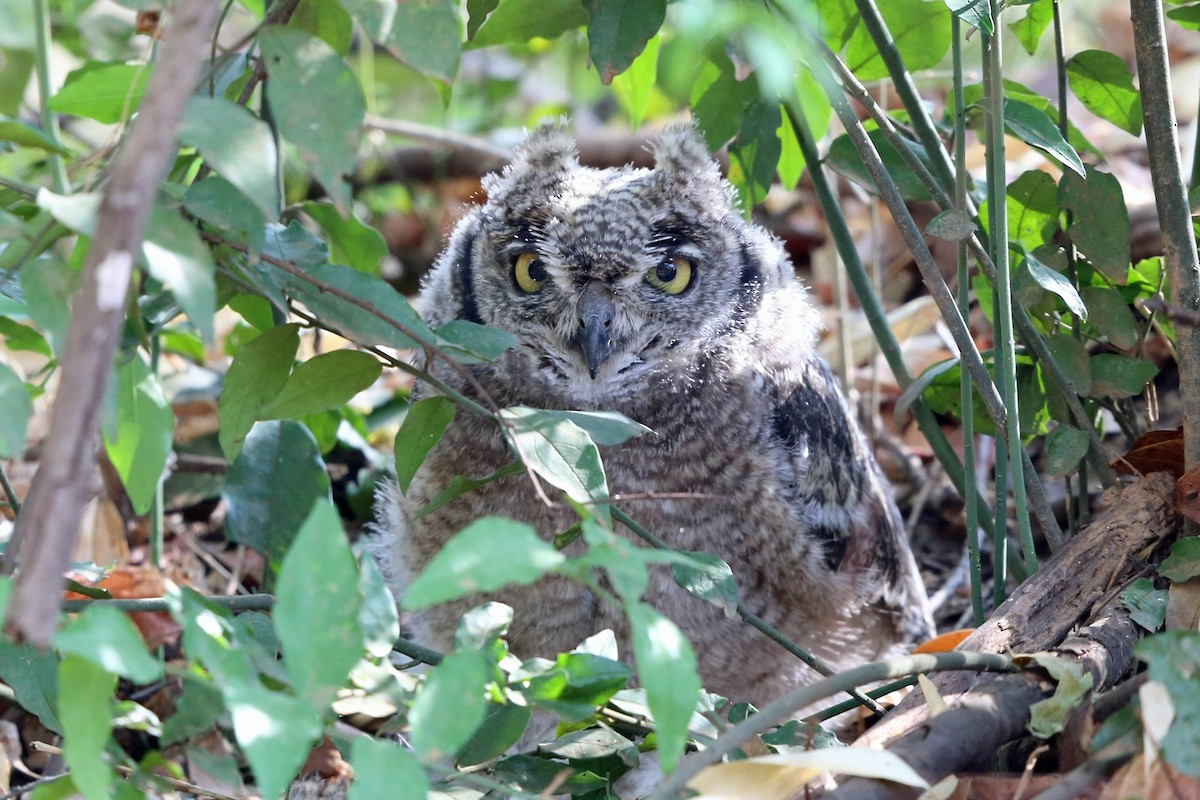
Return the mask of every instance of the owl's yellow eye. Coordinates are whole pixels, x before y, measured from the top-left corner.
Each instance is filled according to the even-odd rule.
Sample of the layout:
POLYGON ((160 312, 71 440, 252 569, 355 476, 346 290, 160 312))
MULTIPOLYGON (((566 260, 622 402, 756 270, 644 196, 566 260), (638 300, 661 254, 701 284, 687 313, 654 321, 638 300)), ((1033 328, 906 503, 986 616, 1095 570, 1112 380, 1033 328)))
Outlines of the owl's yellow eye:
POLYGON ((693 268, 690 260, 678 257, 664 261, 648 271, 645 276, 646 281, 656 288, 670 295, 678 295, 690 286, 693 274, 693 268))
POLYGON ((548 273, 542 261, 536 253, 526 252, 517 256, 513 268, 513 276, 516 283, 521 290, 529 295, 539 292, 543 288, 548 277, 548 273))

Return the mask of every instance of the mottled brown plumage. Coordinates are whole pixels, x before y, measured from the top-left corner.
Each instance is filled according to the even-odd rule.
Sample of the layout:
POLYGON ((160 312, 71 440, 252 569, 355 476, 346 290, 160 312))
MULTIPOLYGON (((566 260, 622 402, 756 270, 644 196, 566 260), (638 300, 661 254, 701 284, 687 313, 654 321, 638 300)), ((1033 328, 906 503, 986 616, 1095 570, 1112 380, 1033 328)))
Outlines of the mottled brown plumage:
MULTIPOLYGON (((853 414, 815 350, 819 320, 779 243, 738 214, 731 191, 693 130, 676 128, 661 136, 652 170, 580 168, 571 141, 556 128, 533 131, 511 167, 485 181, 489 201, 461 220, 423 290, 420 307, 431 326, 462 318, 512 332, 521 341, 493 364, 469 367, 480 385, 501 405, 617 410, 656 432, 601 451, 611 492, 644 497, 622 503, 631 515, 677 549, 713 553, 732 565, 745 606, 837 668, 886 656, 931 630, 926 598, 896 510, 853 414)), ((416 513, 456 475, 482 477, 514 460, 496 428, 476 415, 461 413, 418 473, 406 497, 384 493, 381 525, 394 540, 389 568, 401 589, 459 529, 483 515, 503 515, 528 522, 547 538, 576 520, 570 508, 545 506, 525 475, 487 484, 418 520, 416 513)), ((662 570, 652 580, 646 599, 681 626, 695 647, 705 688, 735 699, 762 702, 815 677, 809 668, 736 618, 689 596, 662 570)), ((503 589, 492 597, 515 608, 509 644, 519 657, 552 656, 604 628, 613 628, 626 656, 629 649, 622 615, 570 580, 552 577, 531 586, 503 589)), ((423 611, 414 621, 416 637, 429 646, 449 649, 458 617, 480 600, 473 598, 423 611)), ((438 376, 468 395, 475 393, 457 371, 435 363, 438 376)))

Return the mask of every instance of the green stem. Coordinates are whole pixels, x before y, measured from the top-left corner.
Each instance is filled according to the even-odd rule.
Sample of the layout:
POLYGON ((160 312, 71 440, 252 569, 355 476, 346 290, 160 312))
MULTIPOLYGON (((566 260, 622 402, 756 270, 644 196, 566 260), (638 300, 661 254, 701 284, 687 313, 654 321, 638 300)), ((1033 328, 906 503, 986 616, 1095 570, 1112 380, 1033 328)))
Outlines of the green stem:
MULTIPOLYGON (((960 389, 961 425, 963 440, 963 482, 973 488, 962 495, 964 499, 964 517, 966 533, 973 618, 976 628, 984 623, 984 610, 982 600, 982 564, 978 537, 979 523, 979 505, 974 487, 976 482, 975 463, 973 397, 973 385, 970 373, 960 372, 960 389)), ((961 21, 957 15, 952 15, 952 62, 954 106, 956 111, 954 120, 955 166, 955 206, 962 214, 967 215, 966 135, 963 80, 961 21)), ((970 296, 970 270, 966 242, 959 242, 957 250, 958 292, 959 309, 964 318, 969 318, 970 296)))
MULTIPOLYGON (((1017 514, 1018 527, 1025 564, 1028 572, 1036 572, 1038 565, 1029 516, 1019 510, 1027 508, 1022 456, 1025 452, 1021 441, 1019 403, 1016 388, 1016 354, 1013 317, 1012 285, 1008 254, 1008 224, 1004 191, 1005 159, 1002 35, 994 35, 984 39, 989 71, 985 84, 984 101, 989 110, 988 124, 991 137, 987 158, 993 167, 992 176, 995 183, 988 186, 991 206, 997 210, 993 215, 993 227, 989 230, 997 276, 995 296, 997 300, 996 373, 1004 375, 1003 398, 1007 414, 1007 456, 1010 469, 1013 473, 1012 488, 1017 514)), ((993 20, 997 30, 1001 29, 999 0, 991 0, 993 20)))
MULTIPOLYGON (((57 115, 49 109, 48 102, 52 94, 50 79, 50 56, 51 34, 49 0, 33 0, 36 38, 36 69, 38 85, 40 119, 42 129, 55 145, 61 147, 61 133, 59 128, 57 115)), ((70 185, 63 159, 58 153, 51 151, 48 155, 48 164, 54 191, 62 196, 70 193, 70 185)))
MULTIPOLYGON (((812 181, 836 247, 853 285, 861 306, 883 355, 902 389, 906 389, 914 380, 903 359, 903 355, 877 296, 870 286, 870 280, 859 256, 851 232, 821 165, 818 151, 806 118, 796 103, 790 101, 784 104, 784 109, 795 132, 812 181)), ((923 397, 917 397, 911 407, 918 427, 929 443, 936 457, 962 497, 972 496, 976 506, 986 508, 988 504, 979 496, 973 479, 967 480, 967 469, 945 437, 940 425, 923 397)), ((992 526, 990 520, 985 524, 990 533, 992 526)))

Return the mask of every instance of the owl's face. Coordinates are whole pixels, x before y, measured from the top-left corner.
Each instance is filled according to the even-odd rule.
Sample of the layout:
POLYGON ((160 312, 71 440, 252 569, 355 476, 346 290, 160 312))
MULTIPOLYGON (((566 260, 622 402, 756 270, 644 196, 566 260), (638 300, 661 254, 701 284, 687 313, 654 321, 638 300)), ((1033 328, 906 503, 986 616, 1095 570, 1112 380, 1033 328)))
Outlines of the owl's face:
POLYGON ((779 281, 781 268, 791 269, 777 244, 759 229, 745 223, 732 204, 731 191, 693 131, 674 130, 658 144, 654 169, 591 169, 578 166, 571 141, 551 128, 532 133, 516 162, 501 175, 487 179, 488 203, 461 222, 430 283, 426 309, 437 315, 448 303, 452 316, 483 323, 517 334, 521 341, 499 365, 510 399, 583 408, 620 408, 662 382, 687 382, 706 355, 744 330, 760 302, 764 288, 779 281))

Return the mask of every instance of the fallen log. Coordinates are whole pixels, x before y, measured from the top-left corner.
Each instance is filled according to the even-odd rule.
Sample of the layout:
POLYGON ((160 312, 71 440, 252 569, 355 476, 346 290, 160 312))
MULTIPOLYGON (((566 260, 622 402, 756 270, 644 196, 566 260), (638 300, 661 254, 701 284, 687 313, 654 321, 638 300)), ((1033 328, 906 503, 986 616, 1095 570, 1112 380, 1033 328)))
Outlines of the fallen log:
MULTIPOLYGON (((1105 495, 1105 509, 958 647, 969 651, 1025 653, 1053 650, 1076 660, 1092 674, 1096 691, 1112 686, 1129 668, 1139 631, 1116 599, 1121 589, 1134 578, 1149 573, 1157 555, 1176 538, 1182 525, 1174 504, 1174 480, 1162 472, 1110 490, 1105 495)), ((1030 673, 999 676, 952 673, 934 677, 934 683, 950 708, 932 719, 921 694, 915 692, 855 745, 885 746, 933 783, 956 771, 988 769, 1001 745, 1022 735, 1029 718, 1029 706, 1052 693, 1053 683, 1030 673)), ((915 791, 889 782, 852 778, 827 795, 846 800, 917 796, 915 791)))

